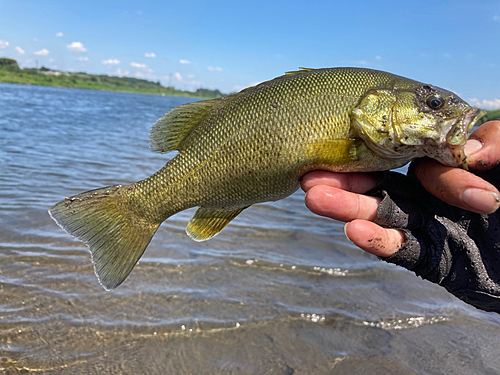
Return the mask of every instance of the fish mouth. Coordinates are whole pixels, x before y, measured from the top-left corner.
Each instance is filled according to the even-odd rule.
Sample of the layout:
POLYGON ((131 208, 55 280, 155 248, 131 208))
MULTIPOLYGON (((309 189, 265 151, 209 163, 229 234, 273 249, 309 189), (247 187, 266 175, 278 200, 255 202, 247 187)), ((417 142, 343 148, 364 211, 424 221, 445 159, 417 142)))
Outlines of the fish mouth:
POLYGON ((467 156, 465 153, 465 145, 470 134, 477 121, 486 114, 483 110, 476 108, 471 108, 455 121, 452 125, 446 136, 446 142, 451 153, 452 160, 449 162, 455 165, 452 166, 457 166, 468 171, 467 161, 466 163, 467 156))
POLYGON ((437 141, 431 140, 425 144, 423 150, 426 155, 438 161, 444 165, 452 167, 459 167, 463 169, 468 170, 464 148, 468 138, 474 126, 479 119, 485 115, 485 112, 477 108, 469 107, 462 115, 456 118, 441 121, 439 127, 442 131, 440 139, 437 141))

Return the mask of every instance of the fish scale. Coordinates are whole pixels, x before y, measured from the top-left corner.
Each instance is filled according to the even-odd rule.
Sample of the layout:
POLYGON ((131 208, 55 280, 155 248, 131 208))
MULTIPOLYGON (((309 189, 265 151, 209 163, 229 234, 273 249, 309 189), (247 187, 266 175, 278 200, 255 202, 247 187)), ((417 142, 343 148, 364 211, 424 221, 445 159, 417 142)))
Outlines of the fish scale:
POLYGON ((185 104, 168 112, 155 123, 150 133, 151 147, 156 152, 165 153, 177 150, 178 154, 159 171, 150 177, 130 185, 103 188, 80 194, 57 203, 49 211, 54 220, 66 231, 82 240, 89 246, 96 273, 102 285, 107 289, 115 288, 126 278, 143 253, 161 223, 174 214, 191 207, 200 207, 187 225, 187 234, 196 241, 204 241, 216 235, 244 209, 256 203, 283 199, 298 189, 300 177, 309 171, 317 169, 340 172, 365 172, 391 169, 402 166, 413 158, 428 155, 445 164, 465 167, 463 147, 475 121, 481 116, 481 111, 470 106, 451 92, 385 72, 356 68, 329 68, 325 69, 303 69, 289 73, 227 97, 185 104))

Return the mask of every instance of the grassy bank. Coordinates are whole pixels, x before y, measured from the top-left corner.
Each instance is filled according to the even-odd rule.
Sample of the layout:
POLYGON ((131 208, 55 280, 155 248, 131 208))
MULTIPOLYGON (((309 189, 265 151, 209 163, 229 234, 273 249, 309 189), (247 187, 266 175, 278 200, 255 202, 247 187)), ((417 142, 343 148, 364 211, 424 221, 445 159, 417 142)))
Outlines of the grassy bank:
POLYGON ((0 58, 0 82, 33 85, 62 87, 92 89, 99 90, 119 91, 167 95, 197 97, 200 98, 212 98, 224 96, 219 90, 212 90, 200 88, 196 91, 190 91, 178 90, 172 87, 161 86, 160 82, 153 82, 137 78, 87 74, 84 72, 66 72, 51 70, 43 67, 39 69, 28 68, 20 69, 16 61, 12 59, 0 58))

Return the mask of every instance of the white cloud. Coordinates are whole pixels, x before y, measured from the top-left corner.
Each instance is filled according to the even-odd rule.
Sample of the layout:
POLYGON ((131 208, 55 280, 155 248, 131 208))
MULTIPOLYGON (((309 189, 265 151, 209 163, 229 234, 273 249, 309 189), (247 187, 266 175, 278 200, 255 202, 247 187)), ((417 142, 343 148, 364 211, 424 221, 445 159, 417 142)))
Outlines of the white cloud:
POLYGON ((21 47, 17 46, 16 48, 15 46, 15 49, 18 53, 22 55, 23 54, 25 54, 25 52, 21 47))
POLYGON ((81 42, 72 42, 72 43, 67 45, 67 49, 70 51, 82 52, 86 52, 87 50, 83 45, 81 42))
POLYGON ((7 48, 5 47, 9 46, 9 42, 1 40, 0 41, 0 48, 7 48))
POLYGON ((208 70, 212 71, 216 71, 221 72, 223 69, 220 67, 216 67, 210 66, 209 65, 208 70))
POLYGON ((191 64, 191 61, 183 59, 182 58, 179 62, 179 63, 184 64, 191 64))
POLYGON ((38 39, 36 38, 31 39, 34 41, 32 42, 38 42, 38 39))
POLYGON ((152 53, 145 53, 145 57, 152 58, 156 57, 155 53, 151 52, 152 53))
POLYGON ((56 37, 62 37, 64 34, 62 32, 58 32, 56 35, 56 37))
POLYGON ((496 22, 500 22, 500 16, 496 15, 493 17, 494 22, 495 21, 496 22))
POLYGON ((128 70, 124 71, 122 71, 119 67, 116 72, 117 75, 121 77, 122 76, 127 76, 129 75, 129 71, 128 70))
POLYGON ((178 72, 177 71, 174 75, 175 77, 178 81, 182 81, 183 80, 182 75, 178 72))
POLYGON ((140 78, 141 79, 145 77, 145 75, 141 72, 136 72, 135 75, 136 78, 140 78))
MULTIPOLYGON (((151 74, 154 72, 153 69, 149 68, 146 64, 133 62, 130 65, 135 68, 140 69, 147 73, 151 74)), ((142 78, 141 76, 140 78, 142 78)))
POLYGON ((471 104, 480 108, 487 109, 500 109, 500 99, 496 98, 492 100, 488 100, 488 99, 481 100, 477 98, 472 98, 468 100, 471 104))
POLYGON ((45 56, 49 54, 50 52, 46 49, 41 49, 43 50, 35 51, 34 54, 40 56, 45 56))
POLYGON ((375 57, 376 60, 380 60, 383 58, 379 55, 378 55, 376 56, 375 57))
POLYGON ((89 61, 89 58, 87 57, 78 57, 78 60, 81 61, 89 61))
POLYGON ((118 65, 120 64, 120 60, 116 59, 107 59, 109 60, 104 60, 103 59, 102 64, 107 65, 118 65))
POLYGON ((146 64, 140 63, 132 62, 130 65, 135 68, 143 69, 147 69, 148 68, 146 64))

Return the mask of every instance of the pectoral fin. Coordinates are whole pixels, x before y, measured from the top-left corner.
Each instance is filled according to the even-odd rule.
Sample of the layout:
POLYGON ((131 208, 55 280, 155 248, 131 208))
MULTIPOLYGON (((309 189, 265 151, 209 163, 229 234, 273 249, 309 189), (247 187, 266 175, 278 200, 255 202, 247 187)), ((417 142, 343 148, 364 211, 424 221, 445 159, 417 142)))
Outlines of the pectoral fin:
POLYGON ((220 209, 200 207, 188 223, 186 230, 187 234, 194 240, 198 242, 208 240, 216 235, 245 208, 229 209, 220 209))
POLYGON ((357 160, 356 148, 360 140, 352 139, 334 139, 332 140, 320 140, 308 143, 306 149, 306 151, 313 164, 321 164, 340 165, 349 163, 353 161, 357 160))

